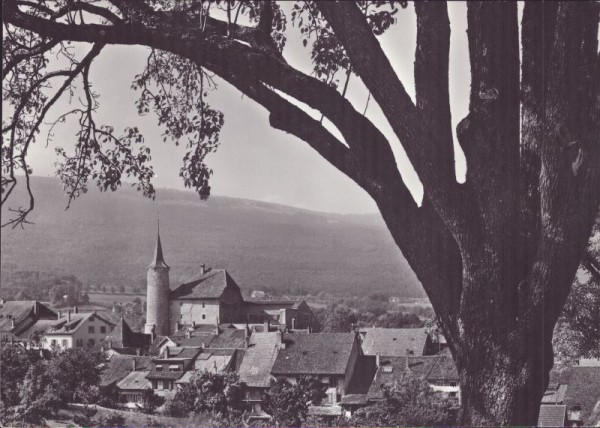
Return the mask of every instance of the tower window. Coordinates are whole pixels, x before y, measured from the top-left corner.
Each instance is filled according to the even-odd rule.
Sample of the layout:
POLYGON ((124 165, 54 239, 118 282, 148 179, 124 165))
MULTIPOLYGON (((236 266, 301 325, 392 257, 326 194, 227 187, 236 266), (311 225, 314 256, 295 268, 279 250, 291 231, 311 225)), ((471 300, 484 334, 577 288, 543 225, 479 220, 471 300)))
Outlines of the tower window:
POLYGON ((205 302, 202 302, 202 308, 205 308, 205 302))
POLYGON ((206 319, 206 315, 204 314, 202 314, 202 319, 205 320, 206 319))

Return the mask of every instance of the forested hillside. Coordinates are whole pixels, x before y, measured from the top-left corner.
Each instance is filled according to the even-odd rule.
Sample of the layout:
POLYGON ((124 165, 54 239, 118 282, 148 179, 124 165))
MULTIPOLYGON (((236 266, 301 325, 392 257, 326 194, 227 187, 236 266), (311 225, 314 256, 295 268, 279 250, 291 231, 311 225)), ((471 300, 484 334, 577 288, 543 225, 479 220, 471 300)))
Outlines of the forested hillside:
POLYGON ((170 264, 172 286, 197 277, 201 264, 226 268, 243 289, 275 288, 284 291, 303 293, 325 291, 335 294, 362 294, 380 291, 407 297, 423 296, 422 288, 398 249, 380 218, 375 215, 370 216, 326 214, 255 201, 214 196, 204 203, 192 192, 159 189, 156 202, 147 200, 126 185, 115 193, 101 193, 93 189, 72 204, 71 208, 65 212, 66 201, 58 180, 49 178, 34 178, 33 183, 37 206, 30 219, 35 223, 23 229, 2 230, 2 285, 7 287, 5 273, 25 270, 74 275, 87 284, 132 288, 143 286, 147 267, 151 258, 156 236, 156 220, 160 211, 162 240, 166 261, 170 264))

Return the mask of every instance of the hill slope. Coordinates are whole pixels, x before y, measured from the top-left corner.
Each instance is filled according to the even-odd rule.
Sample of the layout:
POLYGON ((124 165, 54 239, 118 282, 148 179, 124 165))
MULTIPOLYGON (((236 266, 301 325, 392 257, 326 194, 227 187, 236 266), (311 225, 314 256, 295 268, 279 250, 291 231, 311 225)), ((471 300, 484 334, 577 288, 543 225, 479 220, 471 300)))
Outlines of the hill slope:
POLYGON ((102 193, 92 190, 74 202, 70 210, 65 211, 66 200, 57 179, 35 178, 33 184, 36 200, 36 208, 31 218, 35 223, 23 229, 2 230, 2 270, 36 270, 42 272, 71 273, 92 284, 138 286, 143 283, 155 242, 157 214, 160 210, 162 243, 166 261, 170 264, 172 286, 197 277, 200 264, 227 269, 242 288, 259 289, 263 286, 292 289, 300 288, 305 292, 329 291, 336 294, 359 295, 382 291, 408 297, 423 297, 422 288, 395 244, 379 216, 354 216, 318 213, 269 203, 223 197, 212 197, 205 203, 191 192, 159 189, 156 202, 149 201, 126 186, 115 193, 102 193))

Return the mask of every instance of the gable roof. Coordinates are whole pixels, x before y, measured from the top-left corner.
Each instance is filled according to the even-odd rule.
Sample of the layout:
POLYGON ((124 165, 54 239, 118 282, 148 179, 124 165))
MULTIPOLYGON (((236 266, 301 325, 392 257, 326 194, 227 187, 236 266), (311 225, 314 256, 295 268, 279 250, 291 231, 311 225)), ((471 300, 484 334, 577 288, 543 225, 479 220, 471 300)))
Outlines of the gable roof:
POLYGON ((140 370, 149 369, 151 365, 151 357, 143 357, 124 355, 113 355, 107 362, 101 374, 100 386, 105 387, 120 381, 126 377, 129 373, 133 371, 134 361, 135 363, 136 370, 140 370))
POLYGON ((32 315, 36 318, 57 319, 57 314, 41 303, 34 300, 21 300, 19 301, 7 301, 1 304, 0 305, 0 332, 10 332, 13 330, 12 323, 13 318, 15 323, 15 328, 18 328, 20 323, 30 315, 32 315))
POLYGON ((427 328, 374 328, 369 328, 361 329, 360 332, 364 337, 362 343, 362 347, 364 355, 399 356, 405 356, 408 349, 412 351, 412 355, 419 356, 423 355, 427 339, 427 328))
POLYGON ((66 335, 64 334, 70 335, 75 333, 78 329, 82 327, 85 322, 93 318, 97 318, 114 327, 116 325, 112 322, 107 320, 95 312, 87 313, 70 314, 70 321, 68 316, 64 316, 55 322, 55 323, 51 328, 46 331, 46 335, 66 335))
POLYGON ((220 330, 220 334, 213 337, 211 341, 207 344, 207 348, 212 349, 241 349, 246 347, 246 333, 245 329, 228 328, 220 330))
POLYGON ((225 269, 211 269, 198 279, 189 283, 183 284, 172 290, 170 295, 171 299, 177 298, 186 299, 218 299, 222 295, 226 288, 231 287, 239 291, 239 287, 225 269))
POLYGON ((271 375, 271 371, 277 357, 280 344, 277 331, 269 333, 255 333, 251 336, 249 345, 245 352, 245 355, 241 363, 238 371, 240 382, 244 382, 247 386, 251 387, 268 388, 270 385, 271 375))
MULTIPOLYGON (((439 354, 434 356, 426 356, 408 357, 408 367, 414 376, 425 378, 428 382, 445 381, 453 381, 458 382, 458 372, 451 356, 444 354, 439 354)), ((406 374, 407 364, 407 355, 403 357, 386 357, 381 359, 381 363, 377 370, 368 392, 369 399, 379 399, 383 398, 383 390, 384 386, 393 386, 395 382, 400 382, 406 374)))
POLYGON ((301 334, 294 333, 285 335, 284 341, 286 348, 280 350, 272 369, 272 375, 314 375, 318 374, 329 375, 344 375, 356 340, 354 333, 319 333, 301 334))
POLYGON ((541 405, 538 420, 537 427, 561 427, 565 426, 566 406, 564 405, 541 405))
POLYGON ((127 375, 127 376, 117 383, 117 387, 122 390, 142 390, 151 388, 151 382, 145 377, 151 372, 147 371, 133 371, 127 375))

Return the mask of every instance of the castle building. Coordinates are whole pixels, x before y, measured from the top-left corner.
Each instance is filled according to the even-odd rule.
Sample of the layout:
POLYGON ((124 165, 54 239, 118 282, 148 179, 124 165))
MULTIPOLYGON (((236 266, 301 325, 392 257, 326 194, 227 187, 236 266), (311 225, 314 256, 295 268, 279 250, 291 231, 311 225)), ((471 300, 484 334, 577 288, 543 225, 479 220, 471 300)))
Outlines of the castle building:
POLYGON ((318 321, 305 301, 245 301, 239 286, 226 270, 206 268, 203 264, 199 270, 199 276, 196 280, 183 284, 171 289, 169 279, 169 267, 164 260, 159 231, 152 262, 148 268, 147 277, 147 309, 145 333, 157 336, 167 336, 185 326, 231 324, 267 324, 273 328, 293 330, 319 330, 318 321))

